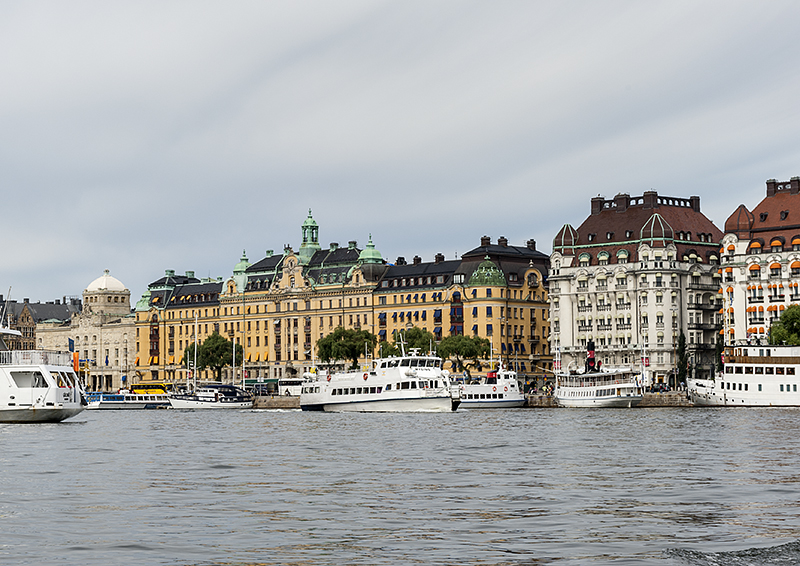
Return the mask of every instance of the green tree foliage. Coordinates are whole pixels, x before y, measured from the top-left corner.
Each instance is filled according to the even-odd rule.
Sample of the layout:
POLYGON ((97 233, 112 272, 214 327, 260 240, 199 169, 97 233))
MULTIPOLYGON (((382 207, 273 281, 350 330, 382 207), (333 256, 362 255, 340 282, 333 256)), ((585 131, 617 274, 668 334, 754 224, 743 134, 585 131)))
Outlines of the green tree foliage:
POLYGON ((385 342, 380 342, 380 357, 392 356, 401 354, 400 341, 402 339, 406 353, 413 349, 418 349, 421 354, 426 354, 431 352, 431 348, 436 346, 436 340, 434 335, 430 332, 424 329, 417 327, 413 327, 401 332, 396 332, 393 343, 385 342))
MULTIPOLYGON (((197 358, 197 370, 211 368, 217 380, 221 380, 221 368, 232 365, 233 359, 233 346, 232 342, 226 339, 216 332, 211 335, 198 347, 197 358)), ((183 360, 184 364, 188 362, 193 362, 194 356, 194 343, 185 349, 183 360)), ((243 355, 243 348, 241 344, 236 344, 236 355, 237 365, 241 362, 243 355)))
POLYGON ((488 339, 475 336, 454 335, 445 337, 438 345, 437 350, 440 356, 444 359, 450 359, 453 363, 454 370, 459 372, 466 371, 468 376, 470 375, 470 368, 480 370, 481 364, 480 360, 488 357, 490 353, 490 343, 488 339))
POLYGON ((322 361, 326 363, 338 360, 351 360, 353 369, 357 367, 359 357, 365 353, 365 344, 367 352, 373 352, 377 342, 377 337, 368 331, 348 329, 338 327, 330 334, 317 341, 317 354, 322 361))
POLYGON ((800 305, 792 305, 782 312, 779 320, 772 323, 769 334, 769 344, 780 345, 784 344, 791 345, 800 345, 800 305))
POLYGON ((687 378, 689 366, 689 355, 686 346, 686 339, 685 334, 681 331, 678 339, 677 354, 677 382, 675 386, 685 382, 687 378))

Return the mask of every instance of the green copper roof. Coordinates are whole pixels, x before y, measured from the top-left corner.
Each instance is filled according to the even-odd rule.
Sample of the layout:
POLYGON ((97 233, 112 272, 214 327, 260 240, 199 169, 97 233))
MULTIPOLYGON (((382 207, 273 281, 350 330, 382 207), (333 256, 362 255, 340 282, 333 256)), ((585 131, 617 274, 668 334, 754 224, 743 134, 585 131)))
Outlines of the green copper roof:
POLYGON ((366 245, 365 249, 362 250, 359 256, 359 262, 363 264, 379 264, 383 263, 383 259, 381 254, 375 247, 372 241, 370 233, 368 242, 366 245))
POLYGON ((506 281, 504 275, 496 265, 486 255, 485 259, 473 273, 469 281, 469 286, 506 286, 506 281))
POLYGON ((251 266, 251 265, 247 258, 244 249, 243 254, 241 259, 236 265, 233 270, 234 274, 240 274, 245 272, 247 268, 251 266))
POLYGON ((308 216, 307 218, 302 225, 304 227, 317 227, 318 225, 314 219, 312 217, 312 213, 311 209, 309 209, 308 216))

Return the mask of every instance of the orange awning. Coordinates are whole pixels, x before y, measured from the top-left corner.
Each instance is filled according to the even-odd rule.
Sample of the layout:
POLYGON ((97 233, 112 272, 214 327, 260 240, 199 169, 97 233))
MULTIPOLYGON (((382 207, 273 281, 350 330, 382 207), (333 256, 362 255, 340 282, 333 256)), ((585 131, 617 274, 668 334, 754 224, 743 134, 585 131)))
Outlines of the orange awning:
POLYGON ((728 313, 732 313, 734 312, 734 308, 733 307, 729 307, 728 312, 728 313))
POLYGON ((731 273, 733 272, 733 268, 731 267, 726 267, 725 270, 726 273, 731 273))
POLYGON ((775 262, 769 265, 770 269, 779 269, 781 268, 781 264, 777 262, 775 262))
POLYGON ((759 333, 764 333, 765 331, 764 327, 759 327, 759 333))
POLYGON ((800 245, 800 238, 796 238, 792 240, 791 245, 800 245))
POLYGON ((763 306, 759 306, 758 308, 758 312, 764 312, 764 308, 763 306))
POLYGON ((729 286, 726 290, 727 294, 728 292, 729 294, 734 292, 734 290, 732 286, 729 286))
POLYGON ((732 328, 730 329, 729 330, 729 334, 734 334, 735 330, 732 328))
POLYGON ((137 357, 135 361, 135 364, 133 365, 138 366, 139 364, 139 359, 141 358, 137 357))
POLYGON ((169 364, 174 364, 174 355, 170 355, 169 358, 169 364))
POLYGON ((794 261, 790 266, 791 269, 795 269, 800 268, 800 261, 794 261))
POLYGON ((752 264, 749 268, 750 271, 760 270, 760 266, 757 264, 752 264))
POLYGON ((769 312, 774 311, 777 309, 776 305, 771 305, 767 307, 767 311, 769 312))
POLYGON ((779 310, 781 311, 785 310, 786 306, 782 304, 780 305, 779 306, 779 310))
POLYGON ((776 239, 776 240, 771 241, 770 246, 778 246, 782 247, 783 245, 783 243, 779 240, 776 239))
POLYGON ((733 251, 735 250, 735 246, 732 244, 731 244, 727 246, 727 251, 733 251))
POLYGON ((754 241, 750 243, 749 247, 752 248, 761 248, 761 244, 759 242, 755 241, 754 241))

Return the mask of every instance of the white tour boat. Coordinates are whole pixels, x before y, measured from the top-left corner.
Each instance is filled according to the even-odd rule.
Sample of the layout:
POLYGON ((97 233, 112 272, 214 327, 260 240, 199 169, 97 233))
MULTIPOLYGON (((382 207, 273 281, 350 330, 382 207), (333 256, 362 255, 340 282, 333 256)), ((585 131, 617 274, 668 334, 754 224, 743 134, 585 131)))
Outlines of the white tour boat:
POLYGON ((457 409, 461 399, 458 386, 451 382, 449 372, 442 370, 442 359, 434 355, 419 355, 418 350, 412 349, 410 355, 375 359, 371 369, 333 374, 310 374, 311 380, 304 385, 300 398, 300 408, 305 411, 350 412, 449 412, 457 409))
POLYGON ((178 409, 248 409, 253 407, 255 398, 251 393, 233 385, 225 384, 207 384, 199 386, 194 393, 178 393, 169 395, 169 402, 172 407, 178 409))
POLYGON ((466 409, 512 408, 525 406, 525 397, 517 377, 517 373, 512 370, 505 369, 500 360, 497 370, 487 372, 486 376, 472 379, 461 386, 461 408, 466 409))
POLYGON ((725 348, 723 358, 724 371, 713 380, 699 379, 687 379, 689 399, 697 406, 784 407, 800 407, 800 346, 744 345, 725 348))
POLYGON ((303 385, 308 382, 307 374, 302 375, 304 376, 291 378, 289 377, 280 378, 277 383, 277 391, 278 395, 287 396, 298 396, 302 393, 303 385))
POLYGON ((79 380, 73 369, 71 353, 33 350, 9 351, 2 337, 11 335, 20 336, 20 332, 0 327, 0 423, 23 423, 60 422, 78 414, 86 408, 79 380))
POLYGON ((594 343, 590 340, 587 347, 588 355, 585 372, 568 372, 556 373, 555 400, 560 407, 634 407, 642 401, 644 392, 642 373, 627 368, 608 371, 602 369, 599 363, 595 363, 594 343))

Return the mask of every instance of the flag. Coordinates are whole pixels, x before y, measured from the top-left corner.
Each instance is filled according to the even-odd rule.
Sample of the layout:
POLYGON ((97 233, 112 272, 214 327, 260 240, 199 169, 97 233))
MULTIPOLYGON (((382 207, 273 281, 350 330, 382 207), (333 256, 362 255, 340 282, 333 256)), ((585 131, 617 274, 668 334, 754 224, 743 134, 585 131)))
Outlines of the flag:
POLYGON ((69 337, 68 342, 69 352, 73 352, 75 351, 74 346, 74 340, 70 338, 69 337))
POLYGON ((109 364, 108 355, 106 355, 105 361, 105 365, 108 366, 109 364))

